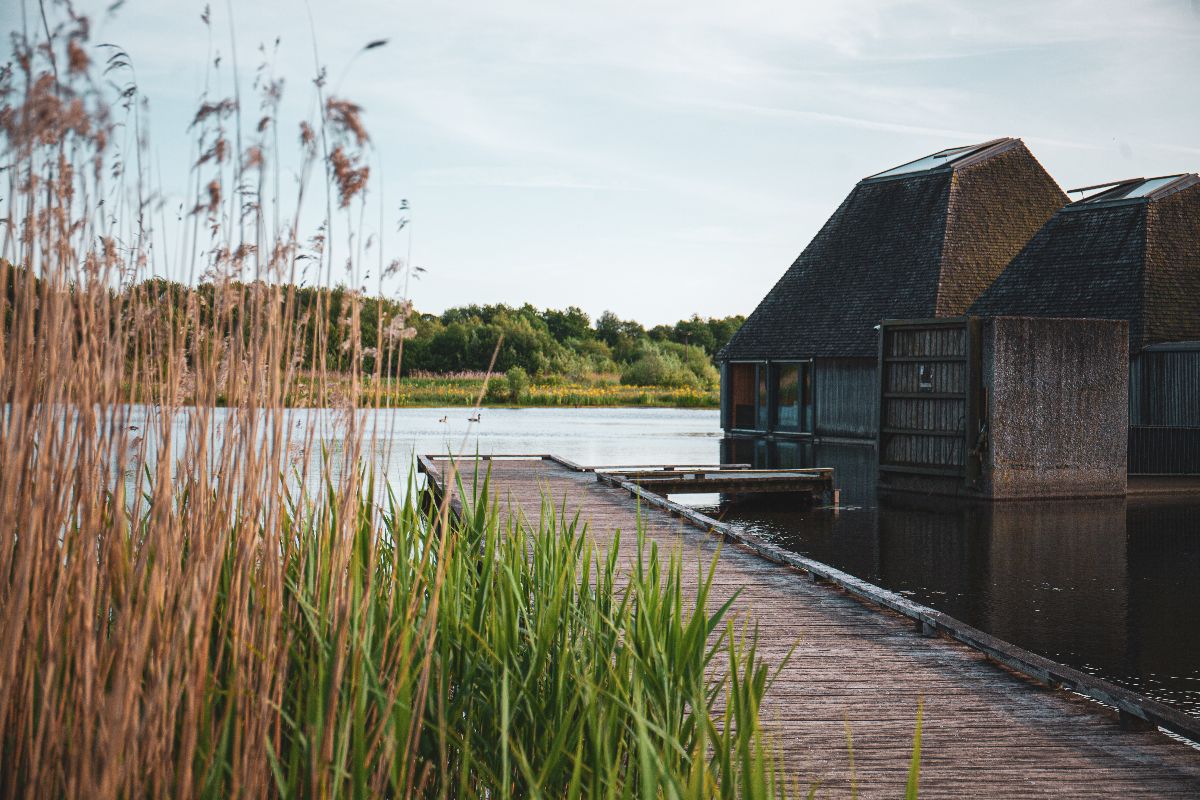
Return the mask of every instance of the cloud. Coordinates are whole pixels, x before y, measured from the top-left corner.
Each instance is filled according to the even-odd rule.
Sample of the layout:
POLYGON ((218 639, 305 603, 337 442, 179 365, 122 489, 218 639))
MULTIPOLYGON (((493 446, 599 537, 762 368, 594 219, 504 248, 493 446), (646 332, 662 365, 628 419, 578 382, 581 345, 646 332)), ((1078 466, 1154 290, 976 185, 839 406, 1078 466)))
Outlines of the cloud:
MULTIPOLYGON (((568 3, 474 0, 398 7, 392 0, 340 0, 336 3, 265 1, 233 5, 243 96, 250 105, 259 44, 283 36, 274 70, 289 77, 284 114, 290 120, 313 113, 314 40, 330 76, 328 88, 362 103, 379 157, 372 188, 391 198, 410 197, 422 210, 419 260, 457 275, 442 296, 435 278, 421 285, 424 306, 489 300, 462 288, 491 286, 474 278, 475 265, 543 276, 533 288, 546 303, 578 303, 582 271, 559 268, 566 253, 591 268, 620 263, 650 288, 632 297, 607 280, 585 290, 589 302, 630 316, 663 319, 692 313, 745 313, 858 178, 940 148, 1008 135, 1022 136, 1063 185, 1087 184, 1126 174, 1162 174, 1198 167, 1200 112, 1179 93, 1200 69, 1200 12, 1185 0, 1010 0, 752 0, 736 3, 701 0, 578 0, 568 3), (739 276, 714 294, 711 283, 679 279, 726 270, 733 259, 739 276), (487 188, 521 190, 509 215, 498 214, 487 188), (388 46, 356 57, 368 40, 389 38, 388 46)), ((183 134, 205 85, 213 97, 230 93, 231 37, 226 3, 213 3, 211 30, 198 20, 202 0, 129 0, 113 21, 103 21, 105 0, 76 0, 97 22, 95 41, 117 41, 129 50, 152 105, 152 129, 165 166, 180 173, 165 193, 183 194, 191 144, 183 134), (219 52, 223 58, 220 78, 207 69, 219 52)), ((20 1, 0 2, 0 26, 20 25, 20 1)))

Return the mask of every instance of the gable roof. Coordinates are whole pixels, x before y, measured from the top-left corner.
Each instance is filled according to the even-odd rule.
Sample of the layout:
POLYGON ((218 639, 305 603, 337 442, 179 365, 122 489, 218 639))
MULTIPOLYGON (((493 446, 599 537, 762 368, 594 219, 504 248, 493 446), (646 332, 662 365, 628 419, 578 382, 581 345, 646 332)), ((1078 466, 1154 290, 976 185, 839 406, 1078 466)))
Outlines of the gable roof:
POLYGON ((742 359, 874 356, 877 348, 876 325, 885 318, 921 318, 960 315, 1067 198, 1019 139, 1007 138, 938 152, 861 180, 717 357, 721 360, 742 359))
POLYGON ((988 316, 1010 315, 1116 319, 1129 321, 1131 353, 1152 343, 1200 338, 1200 176, 1184 174, 1150 179, 1138 178, 1098 187, 1104 190, 1071 204, 1054 215, 988 289, 969 308, 967 313, 988 316))

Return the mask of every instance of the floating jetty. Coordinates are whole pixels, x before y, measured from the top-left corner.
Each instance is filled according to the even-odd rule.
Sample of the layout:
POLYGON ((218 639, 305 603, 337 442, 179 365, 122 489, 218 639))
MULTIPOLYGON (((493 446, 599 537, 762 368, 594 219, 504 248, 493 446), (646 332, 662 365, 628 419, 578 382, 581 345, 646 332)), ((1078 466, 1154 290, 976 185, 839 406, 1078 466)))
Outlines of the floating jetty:
MULTIPOLYGON (((641 521, 645 546, 682 555, 686 577, 698 578, 718 554, 710 601, 714 607, 732 598, 731 615, 758 628, 760 653, 770 665, 784 664, 764 700, 764 721, 782 752, 786 767, 802 786, 817 784, 821 796, 848 796, 853 784, 866 796, 903 796, 918 702, 924 700, 921 797, 1200 797, 1200 718, 1011 645, 937 611, 734 528, 664 496, 678 492, 669 484, 729 480, 749 471, 744 465, 682 465, 655 469, 644 466, 586 467, 555 456, 535 454, 460 459, 456 467, 465 488, 484 473, 503 514, 535 521, 547 502, 564 514, 578 513, 601 548, 609 545, 620 530, 620 565, 630 569, 637 559, 637 538, 630 534, 641 521), (848 746, 847 725, 853 740, 853 761, 848 746), (799 642, 790 660, 784 656, 799 642)), ((436 493, 450 490, 452 506, 461 508, 449 477, 449 458, 420 456, 419 467, 436 493)))
POLYGON ((667 465, 655 468, 635 467, 613 467, 589 468, 596 474, 598 479, 611 485, 631 484, 661 495, 678 494, 704 494, 717 493, 726 498, 762 494, 795 496, 803 505, 830 504, 838 501, 832 468, 758 470, 743 464, 724 464, 709 467, 667 465))

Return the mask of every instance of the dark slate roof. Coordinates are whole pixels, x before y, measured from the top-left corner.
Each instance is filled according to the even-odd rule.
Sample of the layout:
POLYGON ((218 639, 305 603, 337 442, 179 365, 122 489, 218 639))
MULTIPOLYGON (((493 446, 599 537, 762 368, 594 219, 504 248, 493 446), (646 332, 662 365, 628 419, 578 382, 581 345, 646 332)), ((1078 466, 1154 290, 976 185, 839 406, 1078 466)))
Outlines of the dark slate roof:
POLYGON ((877 347, 876 325, 883 319, 960 315, 1050 216, 1065 203, 1067 198, 1019 139, 1002 139, 970 147, 946 151, 861 180, 718 356, 719 360, 875 356, 877 347))
POLYGON ((1143 179, 1115 184, 1113 188, 1072 204, 1055 214, 993 283, 968 310, 969 314, 985 316, 1009 315, 1128 320, 1132 353, 1154 342, 1200 339, 1200 178, 1185 174, 1145 195, 1135 196, 1143 179))

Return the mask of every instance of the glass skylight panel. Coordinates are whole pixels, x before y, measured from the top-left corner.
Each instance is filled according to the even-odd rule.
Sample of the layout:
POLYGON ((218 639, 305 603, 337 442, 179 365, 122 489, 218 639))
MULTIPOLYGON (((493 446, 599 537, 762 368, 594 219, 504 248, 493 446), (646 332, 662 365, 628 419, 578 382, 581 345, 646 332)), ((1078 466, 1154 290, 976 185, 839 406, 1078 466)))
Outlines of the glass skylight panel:
POLYGON ((1183 175, 1171 175, 1128 183, 1104 190, 1079 202, 1103 202, 1143 198, 1157 190, 1179 179, 1183 175))
POLYGON ((914 161, 896 167, 877 174, 871 177, 884 177, 912 173, 934 169, 944 166, 978 149, 979 145, 972 145, 962 147, 950 148, 914 161))
POLYGON ((1129 198, 1144 197, 1181 177, 1180 175, 1174 175, 1150 179, 1132 189, 1125 197, 1129 198))

